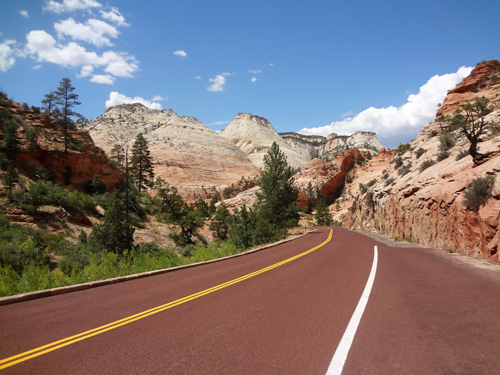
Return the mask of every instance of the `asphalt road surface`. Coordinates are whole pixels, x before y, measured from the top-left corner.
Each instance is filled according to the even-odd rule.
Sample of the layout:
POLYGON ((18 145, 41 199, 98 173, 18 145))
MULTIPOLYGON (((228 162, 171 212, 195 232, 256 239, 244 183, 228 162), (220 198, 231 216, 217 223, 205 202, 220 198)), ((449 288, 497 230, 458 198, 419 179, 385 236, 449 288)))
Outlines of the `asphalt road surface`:
POLYGON ((378 260, 373 287, 342 370, 343 374, 500 374, 500 267, 431 249, 392 247, 366 236, 340 228, 333 228, 333 237, 328 241, 330 228, 322 228, 294 241, 244 256, 146 278, 0 307, 0 374, 325 374, 364 291, 374 262, 374 246, 378 249, 378 260))

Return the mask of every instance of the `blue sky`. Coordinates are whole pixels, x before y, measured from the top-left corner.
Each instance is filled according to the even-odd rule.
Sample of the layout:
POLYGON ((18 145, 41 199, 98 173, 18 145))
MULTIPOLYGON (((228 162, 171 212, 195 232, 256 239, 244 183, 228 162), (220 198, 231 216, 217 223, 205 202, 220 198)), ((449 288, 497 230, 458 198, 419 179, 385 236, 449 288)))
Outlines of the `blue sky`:
POLYGON ((349 1, 217 1, 171 1, 18 0, 4 2, 0 16, 0 86, 13 100, 39 106, 43 95, 56 88, 63 77, 70 78, 83 104, 76 109, 89 119, 99 117, 108 105, 135 100, 154 108, 172 108, 178 115, 193 116, 214 130, 220 130, 241 111, 267 118, 278 132, 294 131, 308 134, 351 133, 357 130, 375 131, 383 145, 394 147, 415 137, 419 128, 432 119, 447 90, 455 86, 478 61, 500 58, 500 2, 495 0, 349 1))

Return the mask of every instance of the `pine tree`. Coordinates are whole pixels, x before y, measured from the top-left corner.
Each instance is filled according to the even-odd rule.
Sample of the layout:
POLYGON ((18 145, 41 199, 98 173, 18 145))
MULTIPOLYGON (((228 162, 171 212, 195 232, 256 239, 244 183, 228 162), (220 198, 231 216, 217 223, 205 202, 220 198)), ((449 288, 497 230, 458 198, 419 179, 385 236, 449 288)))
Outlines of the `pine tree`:
POLYGON ((260 177, 258 183, 261 189, 261 193, 257 193, 257 198, 256 205, 257 215, 267 218, 268 222, 278 230, 284 230, 298 225, 299 216, 299 209, 296 203, 298 191, 289 180, 292 176, 292 171, 286 160, 286 156, 280 150, 278 145, 274 142, 268 152, 264 157, 264 167, 260 172, 260 177))
POLYGON ((231 218, 231 214, 225 205, 221 204, 217 209, 214 216, 215 216, 214 220, 210 224, 209 229, 213 232, 213 236, 218 239, 223 241, 227 239, 229 233, 229 229, 231 218))
POLYGON ((105 213, 102 223, 94 225, 88 242, 94 247, 101 250, 107 250, 119 254, 123 254, 124 251, 132 248, 133 244, 133 236, 135 229, 132 225, 131 217, 127 214, 121 202, 116 193, 111 196, 111 201, 105 213))
POLYGON ((125 159, 125 151, 122 145, 118 144, 115 144, 111 150, 110 152, 111 154, 111 159, 115 161, 118 165, 123 167, 123 163, 125 159))
POLYGON ((48 115, 50 115, 52 114, 52 110, 55 105, 56 99, 56 95, 54 92, 50 91, 50 93, 44 95, 44 98, 41 103, 42 103, 42 108, 46 110, 48 115))
POLYGON ((332 224, 332 218, 329 210, 323 198, 320 196, 316 205, 316 211, 315 215, 316 223, 317 226, 328 226, 332 224))
POLYGON ((18 126, 15 122, 9 119, 4 121, 3 125, 5 133, 3 140, 3 145, 6 155, 9 160, 14 160, 15 156, 19 151, 19 142, 17 138, 17 130, 18 126))
MULTIPOLYGON (((55 102, 59 107, 57 113, 57 119, 56 123, 62 127, 63 127, 64 140, 65 148, 64 152, 67 153, 68 145, 72 139, 69 131, 74 129, 74 122, 71 117, 75 116, 80 117, 81 115, 74 111, 73 107, 81 104, 78 100, 78 95, 74 93, 75 87, 72 86, 70 78, 64 78, 60 81, 60 85, 55 93, 55 102)), ((55 116, 56 111, 52 112, 55 116)))
POLYGON ((145 190, 148 188, 152 188, 154 184, 154 173, 152 163, 152 158, 148 146, 148 142, 141 133, 138 134, 132 148, 132 153, 130 169, 130 176, 134 184, 135 184, 139 191, 145 190))
POLYGON ((6 171, 2 176, 2 182, 4 186, 8 189, 9 194, 13 193, 12 192, 12 188, 13 188, 15 184, 19 182, 19 177, 17 172, 11 163, 9 163, 9 164, 6 171))

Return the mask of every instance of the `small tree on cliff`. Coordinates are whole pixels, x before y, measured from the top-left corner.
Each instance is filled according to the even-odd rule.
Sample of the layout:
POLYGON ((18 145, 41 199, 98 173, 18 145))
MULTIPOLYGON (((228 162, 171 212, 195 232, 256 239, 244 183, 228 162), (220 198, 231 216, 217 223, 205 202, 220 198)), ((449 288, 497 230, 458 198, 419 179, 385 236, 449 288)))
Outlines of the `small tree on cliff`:
POLYGON ((47 114, 50 115, 52 114, 52 110, 55 105, 56 99, 56 94, 51 90, 49 94, 45 94, 44 97, 45 98, 41 101, 42 105, 42 108, 45 109, 47 114))
POLYGON ((130 168, 130 176, 139 191, 145 190, 148 188, 152 188, 154 184, 154 173, 152 163, 152 157, 151 157, 147 141, 141 133, 139 133, 132 148, 132 154, 130 168))
POLYGON ((262 191, 258 193, 255 208, 258 217, 265 218, 269 224, 279 230, 284 230, 291 227, 297 226, 300 217, 299 213, 299 209, 296 203, 298 194, 298 190, 289 180, 292 176, 292 170, 287 162, 286 156, 280 150, 278 145, 274 142, 268 152, 264 157, 264 167, 260 171, 260 177, 258 183, 262 191))
POLYGON ((458 127, 468 140, 470 142, 469 153, 472 157, 474 163, 477 165, 481 164, 482 160, 489 155, 480 153, 477 146, 481 136, 486 133, 487 129, 491 124, 485 120, 485 116, 493 110, 493 107, 488 107, 489 99, 484 98, 480 99, 476 99, 474 103, 468 103, 463 106, 463 110, 457 110, 454 116, 449 120, 454 128, 458 127))
POLYGON ((329 209, 324 200, 321 196, 318 199, 316 206, 316 212, 314 216, 315 216, 316 224, 318 226, 328 226, 332 224, 332 218, 329 209))

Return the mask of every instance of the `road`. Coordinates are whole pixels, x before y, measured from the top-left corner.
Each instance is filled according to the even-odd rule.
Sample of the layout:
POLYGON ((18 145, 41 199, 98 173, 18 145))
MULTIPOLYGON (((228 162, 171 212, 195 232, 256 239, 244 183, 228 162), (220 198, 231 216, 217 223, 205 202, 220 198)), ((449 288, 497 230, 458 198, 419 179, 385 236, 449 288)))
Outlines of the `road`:
POLYGON ((244 256, 146 278, 0 307, 0 359, 11 359, 0 363, 2 374, 326 374, 367 283, 374 259, 374 246, 378 248, 378 262, 372 290, 345 362, 342 374, 500 374, 500 267, 465 261, 461 257, 431 249, 392 247, 369 237, 340 228, 333 228, 333 237, 326 243, 331 229, 322 228, 294 241, 244 256), (61 340, 60 347, 49 345, 47 354, 38 348, 61 340), (281 264, 277 264, 323 244, 320 248, 281 264))

